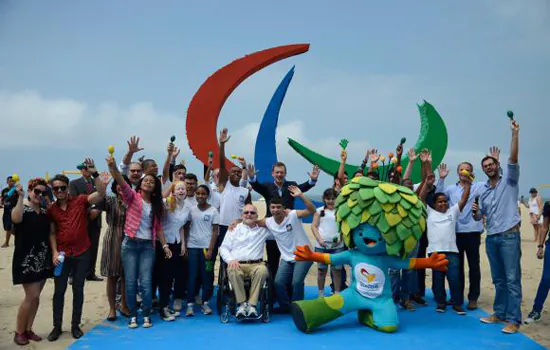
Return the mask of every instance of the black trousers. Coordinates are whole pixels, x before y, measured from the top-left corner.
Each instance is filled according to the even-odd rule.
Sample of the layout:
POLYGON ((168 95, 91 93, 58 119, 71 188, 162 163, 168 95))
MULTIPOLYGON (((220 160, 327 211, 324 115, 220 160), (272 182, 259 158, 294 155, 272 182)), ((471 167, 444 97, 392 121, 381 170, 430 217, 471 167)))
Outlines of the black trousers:
POLYGON ((80 255, 72 257, 66 256, 63 265, 62 271, 60 275, 54 278, 53 315, 53 323, 55 327, 61 327, 63 322, 63 316, 65 293, 67 288, 69 275, 73 277, 72 287, 73 301, 72 317, 71 326, 77 326, 81 323, 82 311, 84 296, 84 288, 85 280, 89 270, 90 256, 90 249, 80 255))
POLYGON ((174 299, 186 300, 187 296, 187 279, 188 273, 187 258, 179 256, 178 252, 178 258, 176 262, 174 281, 174 299))
POLYGON ((460 291, 464 296, 465 284, 465 265, 464 267, 465 257, 468 261, 469 271, 469 292, 467 297, 469 301, 477 301, 480 295, 481 270, 480 269, 480 254, 481 232, 469 232, 465 233, 456 233, 456 241, 459 252, 459 273, 460 291))
POLYGON ((182 256, 180 256, 181 250, 181 243, 176 243, 172 244, 168 244, 173 256, 169 259, 166 259, 164 252, 159 243, 157 246, 156 256, 162 256, 163 260, 158 260, 160 265, 158 286, 159 292, 159 304, 160 308, 168 307, 170 296, 176 275, 180 274, 182 256))
POLYGON ((275 240, 266 240, 267 263, 267 266, 272 277, 274 279, 277 273, 281 254, 278 248, 277 244, 275 240))
POLYGON ((91 245, 89 250, 90 252, 88 276, 90 277, 95 275, 95 272, 98 254, 99 242, 101 228, 97 227, 97 225, 88 225, 88 235, 90 239, 91 245))
MULTIPOLYGON (((425 269, 419 269, 421 270, 417 270, 418 288, 416 295, 423 297, 425 296, 426 283, 425 282, 426 274, 425 269)), ((417 253, 417 258, 426 258, 428 242, 427 235, 427 233, 424 233, 421 238, 420 240, 418 254, 417 253)))

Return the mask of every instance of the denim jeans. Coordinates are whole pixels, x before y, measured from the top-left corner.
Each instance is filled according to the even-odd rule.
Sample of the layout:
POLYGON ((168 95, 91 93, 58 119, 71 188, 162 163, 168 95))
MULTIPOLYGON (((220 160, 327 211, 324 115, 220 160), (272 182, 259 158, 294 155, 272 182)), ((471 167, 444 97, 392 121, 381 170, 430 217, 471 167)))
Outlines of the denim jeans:
POLYGON ((195 294, 197 289, 197 279, 200 274, 200 281, 202 285, 202 302, 207 302, 211 299, 213 292, 214 271, 206 271, 206 259, 202 248, 188 248, 188 274, 187 297, 188 303, 195 303, 195 294))
POLYGON ((288 294, 287 287, 290 283, 292 294, 292 301, 296 301, 303 300, 304 296, 304 282, 308 272, 313 263, 306 261, 288 262, 281 259, 274 282, 278 302, 280 308, 285 309, 289 307, 290 299, 288 294))
POLYGON ((539 285, 534 303, 533 310, 537 312, 542 312, 543 305, 548 295, 550 288, 550 240, 546 242, 545 254, 544 255, 543 271, 541 279, 539 285))
POLYGON ((88 250, 79 256, 66 256, 63 265, 62 271, 60 275, 54 278, 53 315, 53 322, 55 327, 61 327, 63 322, 63 315, 65 295, 69 277, 71 274, 73 278, 72 286, 73 304, 71 325, 76 326, 80 325, 84 298, 84 289, 85 279, 88 275, 89 269, 90 251, 88 250))
MULTIPOLYGON (((392 294, 399 297, 402 300, 408 300, 410 297, 410 295, 416 293, 417 289, 417 270, 399 269, 390 268, 389 272, 391 283, 392 294)), ((418 255, 419 245, 418 243, 413 250, 409 255, 410 258, 414 258, 418 255)))
POLYGON ((463 296, 460 290, 459 269, 459 257, 457 253, 447 252, 443 252, 446 256, 446 258, 449 262, 448 267, 448 271, 444 272, 433 270, 432 281, 432 288, 434 295, 437 304, 446 304, 445 276, 449 284, 452 305, 462 306, 463 302, 463 296))
POLYGON ((138 279, 139 282, 142 300, 142 306, 143 316, 149 316, 152 308, 152 279, 153 267, 155 259, 155 249, 151 240, 147 240, 133 239, 125 236, 122 244, 121 253, 124 269, 125 287, 127 303, 130 310, 131 317, 137 317, 137 310, 136 299, 138 288, 138 279))
POLYGON ((521 323, 521 303, 522 297, 521 274, 521 237, 519 232, 511 232, 499 234, 488 235, 486 239, 486 251, 489 261, 493 283, 495 286, 495 297, 493 307, 494 313, 496 316, 509 322, 521 323))

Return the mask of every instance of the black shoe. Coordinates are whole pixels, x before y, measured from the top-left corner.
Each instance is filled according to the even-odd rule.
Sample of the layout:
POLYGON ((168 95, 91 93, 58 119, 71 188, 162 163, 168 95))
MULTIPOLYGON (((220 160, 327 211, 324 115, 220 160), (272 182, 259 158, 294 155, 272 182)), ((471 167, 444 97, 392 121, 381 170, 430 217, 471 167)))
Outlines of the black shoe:
POLYGON ((89 276, 85 279, 88 281, 95 281, 99 282, 104 280, 103 279, 94 274, 89 276))
POLYGON ((436 308, 436 312, 443 313, 446 311, 446 304, 438 304, 436 308))
POLYGON ((61 327, 54 327, 52 331, 50 333, 47 338, 50 342, 56 341, 59 337, 61 335, 62 331, 61 327))
POLYGON ((466 311, 464 309, 461 305, 456 305, 452 306, 452 309, 459 315, 466 315, 466 311))
POLYGON ((422 306, 426 306, 427 304, 427 302, 421 296, 417 295, 411 295, 409 300, 417 304, 418 305, 422 306))
POLYGON ((81 338, 84 334, 80 327, 78 326, 73 326, 71 329, 71 331, 73 338, 77 339, 81 338))

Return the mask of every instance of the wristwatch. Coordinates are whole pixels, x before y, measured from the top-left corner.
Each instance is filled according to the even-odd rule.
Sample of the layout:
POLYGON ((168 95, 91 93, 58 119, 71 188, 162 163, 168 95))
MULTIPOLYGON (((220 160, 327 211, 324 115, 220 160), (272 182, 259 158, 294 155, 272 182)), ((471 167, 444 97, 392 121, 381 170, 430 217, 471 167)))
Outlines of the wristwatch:
POLYGON ((93 173, 91 173, 91 176, 95 179, 99 176, 99 172, 97 171, 93 173))
POLYGON ((540 244, 536 246, 538 247, 536 248, 544 248, 544 245, 540 244))

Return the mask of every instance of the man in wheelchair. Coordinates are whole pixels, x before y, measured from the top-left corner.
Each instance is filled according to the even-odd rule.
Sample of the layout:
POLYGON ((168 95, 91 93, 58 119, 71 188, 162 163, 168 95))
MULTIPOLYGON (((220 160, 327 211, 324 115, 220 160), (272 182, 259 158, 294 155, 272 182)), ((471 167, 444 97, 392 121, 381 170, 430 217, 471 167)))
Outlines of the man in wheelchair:
POLYGON ((256 206, 248 204, 243 208, 242 222, 236 226, 234 230, 228 231, 219 250, 221 257, 227 264, 227 272, 228 278, 233 288, 237 305, 235 316, 239 319, 246 318, 258 318, 258 312, 256 308, 261 291, 268 276, 268 272, 267 268, 263 262, 264 248, 266 239, 271 236, 270 232, 265 228, 257 225, 258 214, 256 206), (250 278, 250 288, 248 300, 245 288, 245 278, 250 278))

